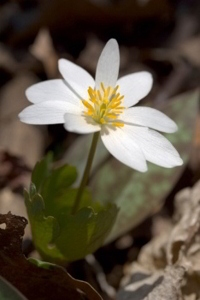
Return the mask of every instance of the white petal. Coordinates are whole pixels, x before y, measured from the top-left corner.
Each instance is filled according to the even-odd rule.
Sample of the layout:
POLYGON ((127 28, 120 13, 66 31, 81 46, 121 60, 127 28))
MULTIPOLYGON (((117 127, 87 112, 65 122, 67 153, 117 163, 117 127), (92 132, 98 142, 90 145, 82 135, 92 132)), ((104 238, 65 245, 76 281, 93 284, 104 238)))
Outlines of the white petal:
POLYGON ((153 81, 152 75, 148 72, 143 71, 145 72, 139 72, 124 76, 117 81, 117 85, 119 85, 119 91, 121 95, 124 95, 124 100, 123 104, 125 107, 129 107, 134 105, 137 103, 149 93, 152 87, 153 81))
POLYGON ((112 155, 117 159, 126 165, 130 167, 139 171, 143 172, 147 171, 147 166, 146 161, 144 155, 141 150, 137 143, 137 140, 134 140, 126 131, 127 126, 122 127, 124 128, 118 128, 114 129, 110 128, 103 128, 101 132, 101 137, 103 142, 105 146, 112 155))
POLYGON ((96 88, 99 89, 101 83, 103 83, 105 87, 112 86, 110 87, 115 87, 119 72, 119 63, 120 59, 119 54, 119 49, 117 41, 114 39, 110 39, 105 46, 101 54, 97 64, 95 80, 96 84, 96 88))
POLYGON ((55 79, 57 80, 50 80, 35 84, 30 87, 26 90, 26 95, 29 101, 33 103, 40 103, 44 101, 63 101, 68 102, 79 105, 80 101, 80 99, 73 94, 69 89, 65 83, 65 81, 60 79, 55 79))
POLYGON ((33 105, 29 106, 22 111, 19 115, 20 120, 25 123, 32 124, 55 124, 64 123, 64 114, 67 112, 71 112, 75 114, 80 114, 80 109, 76 106, 70 103, 62 101, 54 101, 56 102, 49 101, 45 101, 47 102, 43 102, 33 105))
POLYGON ((60 59, 58 63, 60 73, 61 73, 66 82, 66 83, 69 87, 79 98, 83 99, 87 99, 88 95, 87 90, 90 85, 93 89, 95 84, 94 80, 90 74, 85 70, 79 66, 65 59, 60 59))
POLYGON ((163 132, 171 133, 177 131, 177 127, 176 123, 163 113, 155 109, 147 107, 132 107, 134 108, 129 108, 124 110, 123 114, 121 115, 121 119, 126 123, 134 124, 152 128, 163 132))
POLYGON ((134 126, 133 125, 131 130, 132 132, 132 136, 136 139, 142 150, 147 160, 157 165, 159 165, 163 167, 170 168, 177 166, 182 165, 183 162, 179 155, 177 151, 169 141, 163 136, 159 133, 153 130, 149 129, 147 129, 145 133, 143 128, 138 128, 134 126))
POLYGON ((99 131, 101 130, 101 126, 90 118, 83 117, 81 113, 78 115, 67 113, 64 115, 65 122, 64 126, 67 131, 83 134, 85 134, 99 131))

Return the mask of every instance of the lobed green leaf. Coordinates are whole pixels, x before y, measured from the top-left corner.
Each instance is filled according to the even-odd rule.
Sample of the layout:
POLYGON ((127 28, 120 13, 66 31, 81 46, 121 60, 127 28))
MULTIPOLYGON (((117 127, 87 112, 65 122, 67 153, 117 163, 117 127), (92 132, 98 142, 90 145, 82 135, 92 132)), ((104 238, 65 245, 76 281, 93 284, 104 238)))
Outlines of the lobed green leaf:
POLYGON ((51 161, 48 156, 35 166, 32 178, 34 182, 31 184, 29 192, 25 190, 25 202, 32 230, 32 234, 35 245, 42 257, 46 260, 59 263, 64 263, 68 261, 76 260, 84 257, 88 254, 93 252, 101 246, 111 229, 117 216, 118 210, 115 204, 101 204, 93 200, 90 192, 85 188, 78 212, 74 215, 71 214, 73 204, 77 193, 77 189, 72 187, 77 177, 76 168, 68 165, 62 166, 52 171, 49 165, 51 161))

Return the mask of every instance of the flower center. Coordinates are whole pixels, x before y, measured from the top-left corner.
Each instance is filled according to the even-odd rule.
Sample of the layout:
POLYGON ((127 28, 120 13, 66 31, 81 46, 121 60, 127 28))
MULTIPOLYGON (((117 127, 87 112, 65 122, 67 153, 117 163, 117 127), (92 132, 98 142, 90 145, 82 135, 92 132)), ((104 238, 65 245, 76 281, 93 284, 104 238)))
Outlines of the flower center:
POLYGON ((124 96, 121 96, 119 92, 118 93, 119 85, 114 88, 110 87, 110 86, 106 88, 104 86, 102 82, 99 90, 94 89, 90 87, 88 89, 89 100, 82 100, 82 102, 86 108, 87 110, 83 112, 86 117, 90 117, 98 123, 101 124, 107 124, 118 127, 123 127, 124 123, 120 120, 119 119, 120 114, 122 113, 125 107, 122 106, 122 101, 123 103, 124 96))

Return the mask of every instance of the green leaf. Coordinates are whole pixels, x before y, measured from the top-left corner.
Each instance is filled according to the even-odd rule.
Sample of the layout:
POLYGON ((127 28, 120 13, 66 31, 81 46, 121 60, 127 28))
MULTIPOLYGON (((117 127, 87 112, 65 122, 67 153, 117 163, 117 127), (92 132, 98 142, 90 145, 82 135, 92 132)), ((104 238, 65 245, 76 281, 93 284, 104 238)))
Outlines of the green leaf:
POLYGON ((0 299, 3 300, 27 300, 14 286, 2 277, 0 275, 0 299))
MULTIPOLYGON (((37 182, 40 192, 39 194, 36 187, 32 182, 29 192, 25 191, 25 201, 29 218, 31 225, 33 238, 36 248, 44 259, 49 261, 61 263, 68 261, 76 260, 84 257, 88 254, 93 252, 102 245, 104 241, 111 229, 117 216, 118 210, 115 204, 101 204, 92 200, 91 193, 85 188, 81 201, 81 204, 78 211, 75 215, 71 215, 72 208, 77 192, 76 188, 71 187, 77 177, 76 168, 66 165, 51 171, 48 167, 48 160, 45 158, 42 162, 37 164, 33 174, 47 174, 41 177, 42 183, 37 182), (42 168, 49 170, 45 173, 42 168)), ((34 175, 33 180, 39 179, 34 175)))
POLYGON ((52 214, 54 215, 58 213, 63 209, 66 209, 71 211, 71 207, 73 203, 74 197, 74 189, 70 187, 72 186, 72 185, 75 181, 77 177, 77 172, 75 167, 67 165, 60 167, 59 168, 52 171, 49 177, 45 180, 41 190, 41 194, 43 198, 44 200, 45 198, 46 212, 48 214, 52 214))
POLYGON ((44 182, 45 178, 46 179, 50 172, 50 166, 53 160, 53 156, 52 153, 48 153, 44 159, 37 163, 32 173, 32 181, 34 184, 37 190, 38 191, 39 191, 44 182))
POLYGON ((114 223, 118 210, 115 204, 105 206, 96 214, 91 207, 85 207, 80 210, 74 215, 67 215, 63 213, 59 218, 59 222, 63 230, 60 235, 55 242, 60 251, 71 261, 82 258, 88 254, 93 252, 99 248, 103 243, 114 223))
POLYGON ((43 199, 38 193, 31 197, 31 195, 25 190, 24 194, 26 207, 30 222, 32 232, 33 240, 38 251, 43 257, 47 259, 52 257, 55 262, 60 262, 65 261, 64 257, 57 248, 51 247, 51 245, 54 240, 59 235, 60 229, 59 225, 56 219, 52 216, 45 216, 45 205, 43 199))
MULTIPOLYGON (((109 201, 116 203, 120 210, 115 224, 107 240, 111 241, 131 229, 151 214, 158 210, 161 206, 165 197, 169 192, 180 176, 183 170, 184 166, 170 169, 163 168, 150 163, 148 164, 149 170, 145 173, 141 173, 131 169, 110 156, 104 146, 100 141, 93 166, 93 176, 91 176, 91 185, 93 194, 105 203, 109 201)), ((185 163, 188 161, 190 148, 193 135, 193 131, 199 96, 197 91, 184 94, 179 96, 175 99, 170 100, 168 105, 162 110, 178 124, 179 130, 175 133, 165 135, 173 144, 179 152, 185 163)), ((87 146, 91 137, 81 137, 77 143, 73 145, 71 149, 67 155, 66 160, 74 164, 81 173, 83 169, 82 163, 85 159, 84 153, 87 153, 87 146)))

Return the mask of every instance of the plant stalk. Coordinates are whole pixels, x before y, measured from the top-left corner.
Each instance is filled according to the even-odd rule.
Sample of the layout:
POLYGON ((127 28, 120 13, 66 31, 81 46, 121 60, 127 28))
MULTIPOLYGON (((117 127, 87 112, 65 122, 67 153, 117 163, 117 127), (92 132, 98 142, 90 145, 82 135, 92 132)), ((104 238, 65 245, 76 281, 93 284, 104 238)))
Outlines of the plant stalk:
POLYGON ((98 141, 99 136, 99 132, 95 132, 93 135, 93 137, 90 149, 87 160, 85 168, 80 185, 76 196, 74 204, 72 208, 72 214, 75 214, 77 211, 80 205, 81 200, 84 189, 88 181, 89 176, 92 164, 96 149, 98 141))

